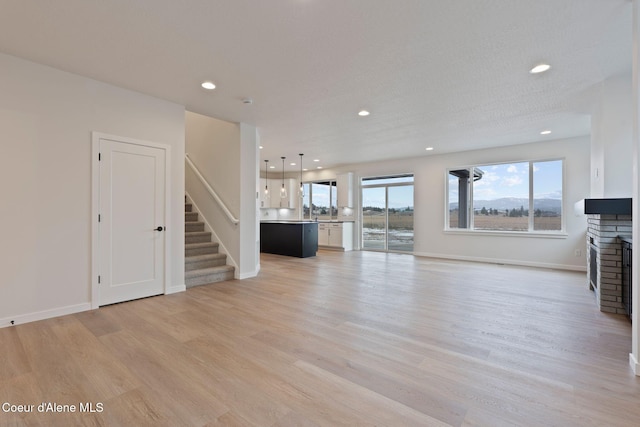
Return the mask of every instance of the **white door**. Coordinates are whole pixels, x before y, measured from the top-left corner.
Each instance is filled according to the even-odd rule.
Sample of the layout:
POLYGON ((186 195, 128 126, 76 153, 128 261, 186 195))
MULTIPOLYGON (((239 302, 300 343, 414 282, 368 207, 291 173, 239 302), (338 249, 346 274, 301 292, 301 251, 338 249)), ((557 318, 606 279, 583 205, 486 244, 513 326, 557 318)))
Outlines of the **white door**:
POLYGON ((99 305, 105 305, 164 293, 165 281, 164 273, 165 217, 165 176, 166 172, 165 151, 160 148, 122 142, 101 138, 99 142, 100 159, 99 166, 100 193, 99 200, 99 250, 100 270, 99 291, 99 305))

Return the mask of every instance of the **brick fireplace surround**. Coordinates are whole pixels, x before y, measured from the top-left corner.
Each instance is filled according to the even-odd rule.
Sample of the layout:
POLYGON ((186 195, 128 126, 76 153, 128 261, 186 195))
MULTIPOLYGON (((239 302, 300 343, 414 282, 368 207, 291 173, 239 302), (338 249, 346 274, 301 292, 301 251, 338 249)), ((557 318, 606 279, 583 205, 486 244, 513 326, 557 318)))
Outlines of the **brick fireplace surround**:
POLYGON ((600 311, 621 314, 626 314, 622 302, 622 250, 621 241, 618 236, 632 234, 632 219, 630 215, 599 214, 588 214, 587 219, 587 256, 588 266, 587 271, 589 288, 595 291, 597 304, 600 311), (591 265, 595 262, 595 266, 591 265))

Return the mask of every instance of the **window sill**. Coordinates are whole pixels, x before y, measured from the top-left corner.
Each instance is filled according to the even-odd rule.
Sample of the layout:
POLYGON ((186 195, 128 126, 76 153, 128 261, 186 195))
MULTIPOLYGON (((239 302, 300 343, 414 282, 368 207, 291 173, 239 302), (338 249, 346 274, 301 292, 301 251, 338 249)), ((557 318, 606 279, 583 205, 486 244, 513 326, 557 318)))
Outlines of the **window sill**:
POLYGON ((442 231, 446 234, 458 235, 493 236, 519 237, 532 238, 541 238, 560 239, 564 239, 568 237, 567 233, 563 231, 557 232, 530 232, 508 231, 486 230, 462 230, 446 229, 442 231))

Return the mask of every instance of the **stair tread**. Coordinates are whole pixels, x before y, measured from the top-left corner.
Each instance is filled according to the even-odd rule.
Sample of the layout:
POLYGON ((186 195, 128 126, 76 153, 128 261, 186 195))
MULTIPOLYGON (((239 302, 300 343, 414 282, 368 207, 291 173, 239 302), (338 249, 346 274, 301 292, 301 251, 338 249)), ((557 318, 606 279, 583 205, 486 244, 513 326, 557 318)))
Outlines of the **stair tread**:
POLYGON ((185 222, 185 232, 202 231, 206 231, 204 225, 205 227, 205 224, 201 222, 185 222))
POLYGON ((225 258, 227 254, 219 253, 215 253, 211 254, 205 254, 189 256, 185 257, 185 262, 195 262, 207 260, 212 259, 216 259, 225 258))
POLYGON ((188 271, 185 272, 185 278, 190 278, 203 276, 216 273, 225 272, 229 272, 234 270, 234 267, 229 265, 222 265, 224 266, 219 266, 200 269, 188 271))
POLYGON ((186 243, 185 246, 186 249, 201 248, 208 247, 212 247, 219 246, 219 243, 215 242, 202 242, 198 243, 186 243))
POLYGON ((211 232, 205 231, 187 231, 189 232, 185 232, 185 236, 192 235, 198 235, 211 234, 211 232))

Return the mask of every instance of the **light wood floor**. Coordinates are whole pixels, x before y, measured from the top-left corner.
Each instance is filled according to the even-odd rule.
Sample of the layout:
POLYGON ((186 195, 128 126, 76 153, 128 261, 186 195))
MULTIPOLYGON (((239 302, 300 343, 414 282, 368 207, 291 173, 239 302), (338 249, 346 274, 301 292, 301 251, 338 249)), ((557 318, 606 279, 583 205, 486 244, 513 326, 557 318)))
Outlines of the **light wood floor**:
POLYGON ((90 425, 125 426, 492 426, 635 426, 640 424, 640 380, 631 373, 627 360, 631 345, 629 322, 622 316, 599 313, 583 273, 435 260, 406 255, 363 252, 321 252, 316 258, 298 259, 263 254, 260 277, 193 288, 183 293, 140 300, 87 312, 0 330, 0 403, 33 404, 50 401, 60 404, 103 403, 103 413, 0 414, 0 425, 57 426, 90 425))

